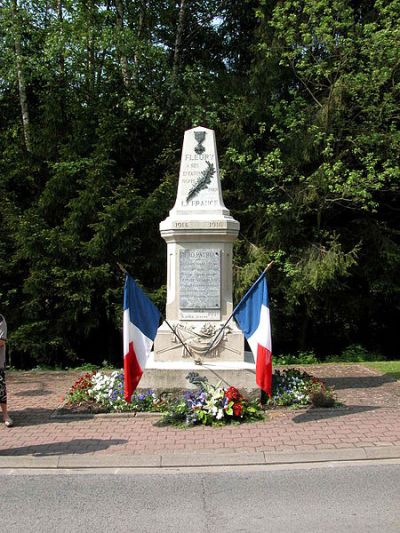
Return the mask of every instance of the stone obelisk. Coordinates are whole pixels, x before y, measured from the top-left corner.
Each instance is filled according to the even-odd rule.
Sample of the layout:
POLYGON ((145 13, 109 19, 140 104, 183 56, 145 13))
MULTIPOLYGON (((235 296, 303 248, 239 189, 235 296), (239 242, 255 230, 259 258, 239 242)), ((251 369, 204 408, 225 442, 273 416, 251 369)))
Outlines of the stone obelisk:
POLYGON ((166 319, 176 330, 176 336, 165 323, 159 329, 155 343, 155 361, 176 361, 184 359, 223 361, 244 361, 244 343, 242 334, 232 320, 222 335, 217 334, 232 312, 232 245, 239 232, 239 222, 232 217, 223 202, 215 137, 214 131, 203 127, 197 127, 186 132, 184 137, 176 202, 167 219, 160 223, 161 236, 167 242, 167 292, 166 319), (184 347, 178 337, 184 341, 184 347))

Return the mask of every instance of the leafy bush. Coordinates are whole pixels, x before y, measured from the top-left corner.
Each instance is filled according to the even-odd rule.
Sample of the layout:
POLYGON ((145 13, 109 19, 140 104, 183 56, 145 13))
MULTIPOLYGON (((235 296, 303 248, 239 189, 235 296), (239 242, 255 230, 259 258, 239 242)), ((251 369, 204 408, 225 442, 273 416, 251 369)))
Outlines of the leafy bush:
POLYGON ((278 356, 274 356, 274 365, 280 365, 285 366, 283 365, 304 364, 318 364, 319 362, 313 350, 308 352, 299 352, 296 354, 283 354, 278 356))
POLYGON ((339 356, 335 355, 329 356, 326 359, 327 362, 354 362, 373 361, 377 361, 385 359, 382 355, 374 352, 370 352, 363 347, 362 345, 358 344, 352 344, 347 347, 339 356))
POLYGON ((97 370, 98 369, 98 365, 93 364, 89 363, 85 363, 85 364, 75 367, 74 368, 75 371, 85 371, 89 372, 92 371, 92 372, 97 370))

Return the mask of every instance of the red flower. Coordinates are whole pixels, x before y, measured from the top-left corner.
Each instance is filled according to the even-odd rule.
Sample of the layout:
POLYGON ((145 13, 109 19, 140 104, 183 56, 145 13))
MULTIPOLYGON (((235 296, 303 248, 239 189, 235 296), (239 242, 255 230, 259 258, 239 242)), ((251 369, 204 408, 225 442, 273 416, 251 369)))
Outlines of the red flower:
POLYGON ((234 400, 239 400, 241 399, 241 395, 237 388, 230 386, 225 392, 225 396, 229 401, 234 400))
POLYGON ((233 406, 233 410, 234 416, 240 416, 242 413, 243 408, 241 403, 235 403, 233 406))
POLYGON ((93 385, 91 379, 95 372, 90 373, 88 372, 79 378, 72 386, 70 390, 70 394, 78 390, 81 391, 91 388, 93 385))

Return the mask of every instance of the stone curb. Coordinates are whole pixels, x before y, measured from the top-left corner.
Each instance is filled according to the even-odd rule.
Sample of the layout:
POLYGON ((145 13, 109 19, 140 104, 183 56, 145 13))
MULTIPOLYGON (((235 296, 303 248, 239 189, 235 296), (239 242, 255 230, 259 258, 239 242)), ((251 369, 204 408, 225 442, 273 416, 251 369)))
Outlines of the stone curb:
POLYGON ((52 469, 56 470, 73 469, 142 468, 174 468, 199 467, 250 466, 286 465, 312 463, 358 461, 390 459, 400 459, 400 446, 386 446, 382 447, 352 448, 329 450, 318 450, 298 453, 286 452, 229 453, 227 454, 201 453, 158 454, 150 455, 76 455, 28 456, 19 457, 13 456, 0 456, 0 469, 43 469, 52 469))
MULTIPOLYGON (((83 419, 104 418, 108 418, 112 419, 117 418, 161 418, 163 413, 159 412, 123 412, 89 413, 85 412, 81 413, 78 412, 74 413, 63 413, 62 408, 58 408, 48 417, 51 419, 83 419)), ((354 406, 350 405, 342 405, 335 407, 327 407, 323 408, 308 406, 293 408, 284 407, 265 411, 266 421, 268 421, 268 416, 272 416, 276 413, 283 414, 291 414, 295 415, 305 413, 316 413, 314 414, 330 412, 351 412, 354 406)), ((354 408, 358 409, 359 405, 354 408)), ((395 410, 398 407, 394 407, 395 410)), ((376 407, 377 409, 381 407, 376 407)))

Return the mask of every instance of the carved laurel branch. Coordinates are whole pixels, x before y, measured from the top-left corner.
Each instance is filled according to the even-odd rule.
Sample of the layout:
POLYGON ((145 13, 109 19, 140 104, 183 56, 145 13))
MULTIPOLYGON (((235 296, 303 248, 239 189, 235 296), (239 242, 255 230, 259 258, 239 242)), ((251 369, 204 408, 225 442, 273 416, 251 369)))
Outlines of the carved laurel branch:
POLYGON ((187 195, 186 202, 188 202, 199 193, 199 192, 207 187, 211 181, 212 178, 215 173, 215 169, 213 164, 207 161, 206 160, 207 169, 203 170, 198 181, 195 183, 187 195))

